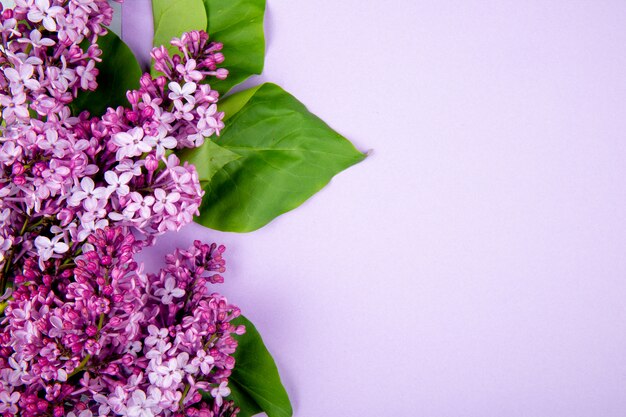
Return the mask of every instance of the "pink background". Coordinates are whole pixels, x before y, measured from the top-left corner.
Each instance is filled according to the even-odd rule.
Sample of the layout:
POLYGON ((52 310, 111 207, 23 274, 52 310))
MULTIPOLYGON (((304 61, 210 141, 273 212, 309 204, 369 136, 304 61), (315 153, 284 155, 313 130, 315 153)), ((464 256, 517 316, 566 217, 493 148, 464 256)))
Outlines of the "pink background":
MULTIPOLYGON (((371 158, 336 177, 329 186, 301 207, 259 231, 243 235, 219 233, 194 225, 163 239, 148 261, 160 263, 158 255, 198 238, 226 243, 230 269, 223 290, 258 326, 277 361, 298 417, 341 416, 609 417, 626 415, 626 3, 616 0, 490 1, 396 0, 269 0, 266 26, 268 41, 266 71, 247 85, 270 80, 286 88, 363 150, 374 149, 371 158)), ((151 33, 150 0, 126 0, 122 34, 143 60, 148 55, 151 33)))

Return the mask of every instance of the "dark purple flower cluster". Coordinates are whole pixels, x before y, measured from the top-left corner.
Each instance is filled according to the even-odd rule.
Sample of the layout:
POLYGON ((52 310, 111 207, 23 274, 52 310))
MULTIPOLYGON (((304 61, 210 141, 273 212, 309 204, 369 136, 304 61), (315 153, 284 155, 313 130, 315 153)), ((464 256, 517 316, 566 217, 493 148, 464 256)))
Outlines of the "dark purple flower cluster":
POLYGON ((77 415, 81 417, 102 416, 213 416, 230 409, 229 415, 236 414, 236 408, 221 399, 230 393, 227 382, 235 363, 232 356, 238 344, 230 335, 243 333, 243 327, 229 323, 241 313, 223 297, 210 291, 211 284, 222 282, 224 247, 196 242, 187 250, 179 250, 166 257, 166 266, 157 274, 145 274, 133 258, 144 245, 125 229, 108 227, 92 233, 83 247, 84 253, 76 257, 73 264, 61 265, 54 275, 42 272, 36 261, 26 261, 20 275, 15 277, 15 289, 5 310, 0 333, 0 412, 28 417, 77 415), (214 398, 211 406, 202 404, 202 390, 214 398))
POLYGON ((188 251, 179 250, 166 258, 166 266, 157 274, 146 274, 135 260, 136 253, 153 242, 155 236, 190 223, 197 212, 203 193, 195 166, 181 163, 172 152, 176 148, 196 147, 223 128, 223 114, 217 110, 218 93, 204 82, 208 77, 225 78, 227 71, 217 67, 224 60, 219 43, 210 42, 206 32, 189 32, 171 42, 181 53, 170 57, 162 46, 151 52, 161 76, 142 75, 139 90, 127 92, 130 107, 111 108, 100 118, 86 112, 73 116, 69 106, 81 91, 97 89, 98 37, 105 34, 113 12, 106 0, 16 0, 15 9, 0 9, 0 112, 0 307, 5 311, 0 323, 0 413, 4 416, 127 416, 131 417, 176 416, 225 417, 237 414, 238 408, 222 399, 230 394, 227 381, 235 362, 232 355, 238 345, 232 336, 245 330, 229 323, 240 311, 209 288, 222 281, 224 247, 196 242, 188 251))

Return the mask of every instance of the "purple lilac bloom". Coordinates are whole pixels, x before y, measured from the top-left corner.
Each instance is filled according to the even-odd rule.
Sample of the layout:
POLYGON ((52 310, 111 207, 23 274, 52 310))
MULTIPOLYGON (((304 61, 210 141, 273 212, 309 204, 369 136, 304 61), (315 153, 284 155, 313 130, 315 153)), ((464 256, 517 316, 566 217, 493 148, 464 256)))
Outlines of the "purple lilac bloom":
POLYGON ((229 395, 228 380, 235 363, 232 356, 238 345, 232 334, 242 334, 245 328, 229 323, 241 313, 222 296, 211 291, 211 285, 222 282, 224 247, 196 242, 187 250, 177 250, 165 258, 165 267, 156 274, 146 274, 133 258, 145 245, 145 241, 138 240, 123 227, 95 230, 82 246, 82 254, 65 263, 43 271, 34 259, 25 260, 21 273, 15 277, 15 288, 4 312, 0 334, 0 412, 15 414, 12 410, 19 409, 22 416, 63 416, 72 411, 88 412, 95 416, 228 416, 236 414, 237 408, 222 399, 229 395), (210 408, 202 398, 202 392, 215 398, 210 408))
POLYGON ((200 146, 204 140, 223 129, 223 113, 216 110, 219 94, 207 84, 196 84, 210 77, 223 78, 228 72, 216 66, 224 60, 221 43, 209 42, 206 32, 189 32, 172 41, 181 53, 170 57, 163 47, 153 49, 155 67, 165 75, 154 78, 145 73, 140 80, 140 90, 127 92, 130 108, 111 108, 101 117, 94 117, 85 112, 74 116, 69 106, 80 91, 95 89, 98 71, 95 65, 101 53, 96 42, 106 31, 103 25, 110 23, 112 11, 106 0, 18 0, 14 9, 1 10, 0 99, 4 124, 0 129, 0 209, 0 287, 1 294, 12 279, 8 266, 18 265, 27 257, 38 257, 42 267, 71 256, 90 234, 109 225, 127 227, 149 239, 164 232, 178 230, 197 214, 203 193, 195 166, 181 162, 171 151, 177 148, 200 146), (43 236, 57 246, 31 244, 37 236, 43 236), (76 43, 88 40, 89 44, 81 49, 76 43))
POLYGON ((70 105, 81 91, 96 89, 100 51, 96 40, 105 34, 113 12, 106 0, 16 0, 14 9, 0 9, 0 111, 0 309, 0 414, 4 416, 143 416, 171 416, 228 417, 239 412, 229 398, 228 378, 235 364, 233 354, 238 344, 231 335, 244 333, 244 328, 230 323, 241 312, 209 288, 222 281, 224 247, 197 242, 188 250, 179 250, 165 259, 165 267, 157 274, 146 274, 133 257, 163 232, 178 230, 196 215, 203 193, 195 166, 179 161, 171 150, 198 146, 223 128, 223 113, 216 110, 219 94, 204 82, 210 77, 225 78, 228 72, 217 66, 223 62, 222 44, 210 41, 205 31, 188 32, 171 42, 181 53, 170 57, 162 46, 151 52, 161 76, 142 75, 139 90, 127 92, 130 107, 109 108, 103 116, 95 117, 86 112, 74 115, 70 105))

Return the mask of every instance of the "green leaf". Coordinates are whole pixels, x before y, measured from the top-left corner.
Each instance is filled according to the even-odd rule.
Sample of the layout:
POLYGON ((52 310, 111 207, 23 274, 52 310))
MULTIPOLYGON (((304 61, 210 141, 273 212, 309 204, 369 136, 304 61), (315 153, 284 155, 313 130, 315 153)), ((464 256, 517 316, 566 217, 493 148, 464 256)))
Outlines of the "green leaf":
POLYGON ((231 322, 236 325, 244 325, 247 331, 244 335, 237 337, 239 345, 234 355, 236 362, 233 372, 229 379, 229 386, 231 390, 231 396, 227 399, 232 399, 241 410, 239 417, 248 417, 263 411, 270 417, 292 417, 293 411, 287 393, 281 382, 277 367, 257 330, 251 322, 246 317, 241 316, 231 322))
POLYGON ((207 18, 203 2, 203 0, 153 0, 152 4, 154 24, 154 33, 153 46, 165 46, 171 54, 174 52, 179 52, 177 48, 170 45, 170 41, 177 36, 179 39, 182 33, 194 30, 205 30, 207 26, 207 18))
POLYGON ((218 105, 220 111, 225 113, 223 121, 227 121, 229 119, 235 114, 240 111, 243 107, 252 97, 263 84, 251 88, 231 95, 230 95, 220 100, 218 105))
MULTIPOLYGON (((238 159, 231 161, 219 169, 203 187, 206 192, 196 221, 208 227, 224 231, 246 232, 258 229, 276 217, 297 207, 322 188, 339 172, 363 160, 365 156, 348 141, 311 113, 295 98, 274 84, 263 84, 252 92, 242 92, 221 103, 220 110, 229 109, 234 110, 220 136, 214 139, 214 144, 239 155, 238 159)), ((184 155, 185 160, 195 153, 205 152, 204 146, 184 155)))
POLYGON ((228 396, 227 400, 232 400, 235 404, 240 410, 238 417, 250 417, 262 412, 264 411, 259 404, 252 398, 246 392, 244 388, 243 388, 235 382, 231 380, 229 383, 229 387, 232 393, 228 396))
POLYGON ((221 169, 222 167, 230 162, 241 157, 237 154, 212 142, 211 139, 207 139, 201 148, 194 149, 188 148, 178 152, 178 156, 182 159, 194 165, 198 171, 199 179, 202 184, 211 180, 215 173, 221 169))
POLYGON ((130 48, 114 33, 110 31, 107 35, 98 38, 98 44, 102 52, 102 60, 97 66, 99 73, 96 80, 98 84, 96 91, 82 91, 72 103, 72 107, 76 115, 83 110, 89 110, 92 115, 98 116, 103 114, 108 107, 129 106, 125 93, 129 90, 139 89, 139 81, 142 74, 140 66, 130 48))
POLYGON ((264 65, 265 45, 263 21, 265 9, 265 0, 204 0, 208 22, 207 30, 212 40, 223 43, 224 47, 222 51, 225 57, 223 66, 229 70, 229 76, 224 80, 211 80, 211 87, 224 94, 234 86, 242 82, 253 74, 261 74, 264 65))

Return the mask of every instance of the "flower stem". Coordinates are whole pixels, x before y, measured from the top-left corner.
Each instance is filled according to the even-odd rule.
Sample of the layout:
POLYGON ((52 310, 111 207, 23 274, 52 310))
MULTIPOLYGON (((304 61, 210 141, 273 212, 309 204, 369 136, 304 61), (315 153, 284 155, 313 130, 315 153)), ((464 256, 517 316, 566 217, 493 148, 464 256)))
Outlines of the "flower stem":
POLYGON ((69 378, 75 375, 83 370, 87 364, 91 357, 91 355, 89 354, 87 355, 86 355, 80 363, 68 376, 68 378, 69 378))
POLYGON ((183 412, 183 404, 186 397, 190 389, 190 385, 188 384, 186 384, 185 388, 182 394, 181 399, 179 403, 179 407, 183 412))
MULTIPOLYGON (((68 376, 68 378, 71 377, 84 370, 84 369, 91 358, 91 354, 87 354, 75 369, 68 376)), ((102 329, 104 321, 105 315, 104 313, 101 313, 99 318, 98 327, 97 325, 98 331, 98 332, 102 329)))

